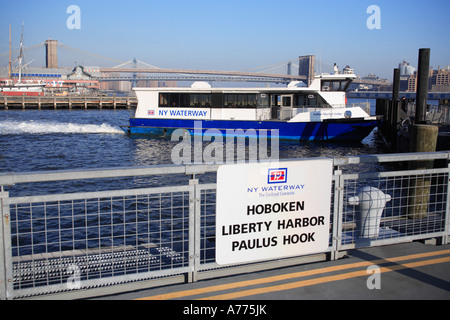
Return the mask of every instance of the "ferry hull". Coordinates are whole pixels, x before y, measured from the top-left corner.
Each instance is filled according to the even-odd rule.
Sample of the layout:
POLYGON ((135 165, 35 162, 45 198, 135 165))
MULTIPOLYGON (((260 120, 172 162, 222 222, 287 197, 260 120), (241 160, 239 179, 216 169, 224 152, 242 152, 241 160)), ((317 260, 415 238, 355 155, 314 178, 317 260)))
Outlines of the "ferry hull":
POLYGON ((249 121, 227 120, 203 120, 171 119, 153 119, 131 118, 129 127, 122 128, 131 135, 147 135, 170 136, 175 129, 187 129, 191 135, 200 134, 204 135, 206 130, 215 129, 219 130, 225 135, 240 135, 235 130, 240 129, 244 131, 244 135, 256 137, 259 135, 259 130, 266 130, 266 136, 271 136, 271 129, 278 130, 279 139, 283 140, 304 141, 326 141, 359 142, 369 135, 378 124, 377 120, 352 119, 338 120, 333 120, 321 122, 297 122, 275 121, 249 121))

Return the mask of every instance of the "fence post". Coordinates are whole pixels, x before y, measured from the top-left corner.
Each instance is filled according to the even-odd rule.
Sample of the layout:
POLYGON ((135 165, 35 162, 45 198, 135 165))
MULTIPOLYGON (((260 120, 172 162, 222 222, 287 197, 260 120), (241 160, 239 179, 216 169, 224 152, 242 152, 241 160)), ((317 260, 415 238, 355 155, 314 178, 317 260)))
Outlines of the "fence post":
POLYGON ((448 163, 447 168, 448 166, 447 186, 447 198, 445 215, 444 226, 444 235, 441 242, 442 244, 446 244, 449 243, 450 233, 450 163, 448 163))
POLYGON ((189 181, 189 184, 191 187, 189 199, 189 266, 193 267, 193 271, 188 274, 187 282, 197 282, 197 272, 200 262, 199 263, 200 253, 200 214, 201 210, 200 205, 200 192, 198 186, 199 180, 195 178, 195 174, 194 173, 189 181))
POLYGON ((10 224, 5 222, 10 221, 9 213, 9 209, 5 203, 4 204, 4 199, 8 198, 9 194, 8 192, 4 192, 3 187, 1 185, 0 194, 0 212, 1 216, 0 233, 0 242, 1 240, 0 249, 0 300, 5 300, 7 297, 7 264, 10 259, 7 259, 6 255, 7 251, 5 247, 8 240, 5 237, 5 233, 8 234, 10 233, 5 230, 10 224))
POLYGON ((339 251, 341 244, 342 235, 343 205, 343 194, 344 182, 342 174, 342 170, 334 170, 334 177, 333 175, 334 185, 334 194, 333 217, 333 224, 331 242, 332 240, 332 249, 331 253, 330 260, 337 260, 339 257, 339 251))

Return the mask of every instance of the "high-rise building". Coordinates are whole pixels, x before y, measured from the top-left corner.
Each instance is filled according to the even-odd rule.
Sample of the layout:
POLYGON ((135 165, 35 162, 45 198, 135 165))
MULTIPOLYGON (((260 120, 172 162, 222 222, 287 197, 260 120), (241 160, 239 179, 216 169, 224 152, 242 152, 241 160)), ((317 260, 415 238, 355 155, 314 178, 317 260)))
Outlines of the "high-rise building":
POLYGON ((415 72, 414 74, 409 76, 408 80, 407 91, 410 92, 416 92, 417 84, 417 77, 415 72))
POLYGON ((431 91, 436 92, 445 92, 449 90, 450 84, 450 66, 447 66, 443 68, 438 68, 437 72, 433 73, 431 85, 431 91))
MULTIPOLYGON (((434 92, 447 92, 450 85, 450 66, 445 66, 447 67, 441 68, 439 66, 438 70, 433 70, 431 66, 429 73, 428 90, 434 92)), ((408 92, 415 92, 417 87, 417 74, 415 71, 414 74, 410 75, 408 79, 408 92)))
POLYGON ((413 67, 405 60, 404 59, 402 63, 399 63, 400 75, 401 76, 405 76, 414 74, 414 73, 416 70, 417 69, 413 67))

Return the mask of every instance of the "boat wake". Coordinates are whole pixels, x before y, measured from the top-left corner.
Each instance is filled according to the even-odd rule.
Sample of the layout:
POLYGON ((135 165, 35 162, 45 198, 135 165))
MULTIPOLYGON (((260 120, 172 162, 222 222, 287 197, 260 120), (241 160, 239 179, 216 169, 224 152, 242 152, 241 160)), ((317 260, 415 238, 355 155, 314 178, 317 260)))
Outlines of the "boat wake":
POLYGON ((4 135, 7 134, 53 134, 57 133, 68 134, 124 134, 122 129, 104 123, 100 125, 88 124, 65 123, 38 121, 21 121, 7 120, 5 121, 0 121, 0 134, 4 135))

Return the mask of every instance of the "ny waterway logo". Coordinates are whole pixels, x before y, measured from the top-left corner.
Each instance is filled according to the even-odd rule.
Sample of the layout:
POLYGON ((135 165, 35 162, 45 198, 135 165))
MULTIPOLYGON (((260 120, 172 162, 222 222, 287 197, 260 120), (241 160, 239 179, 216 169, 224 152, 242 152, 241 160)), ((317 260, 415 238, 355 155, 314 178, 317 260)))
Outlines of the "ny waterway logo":
POLYGON ((287 181, 287 168, 280 168, 276 169, 269 169, 268 172, 268 184, 281 183, 286 183, 287 181))

